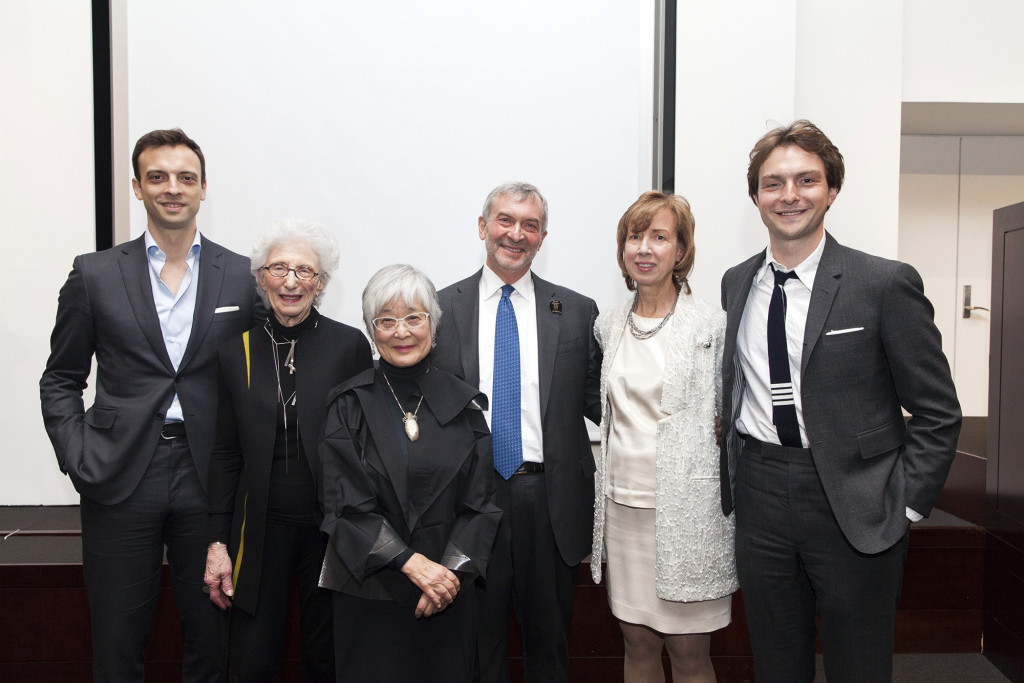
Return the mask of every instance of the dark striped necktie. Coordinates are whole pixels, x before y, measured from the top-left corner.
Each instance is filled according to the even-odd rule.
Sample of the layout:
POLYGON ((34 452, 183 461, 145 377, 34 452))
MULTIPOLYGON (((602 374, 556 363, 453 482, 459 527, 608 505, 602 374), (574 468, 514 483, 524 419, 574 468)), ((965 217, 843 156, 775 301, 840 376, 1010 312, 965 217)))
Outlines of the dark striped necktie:
POLYGON ((798 279, 795 271, 781 272, 771 265, 774 276, 774 285, 769 307, 767 330, 767 337, 772 405, 772 421, 776 427, 781 446, 802 447, 798 421, 795 407, 794 394, 790 369, 786 331, 786 318, 787 302, 785 290, 785 284, 788 279, 798 279))

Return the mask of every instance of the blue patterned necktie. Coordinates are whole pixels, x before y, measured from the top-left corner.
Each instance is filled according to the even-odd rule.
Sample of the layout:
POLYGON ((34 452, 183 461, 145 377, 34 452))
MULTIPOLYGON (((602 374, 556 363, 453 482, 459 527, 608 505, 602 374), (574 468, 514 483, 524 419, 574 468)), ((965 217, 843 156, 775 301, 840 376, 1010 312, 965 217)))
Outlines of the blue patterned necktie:
POLYGON ((498 305, 495 328, 491 424, 493 451, 495 469, 507 481, 523 463, 520 407, 521 403, 519 339, 515 313, 509 297, 514 290, 512 285, 507 284, 502 287, 502 294, 498 305))
POLYGON ((773 410, 773 419, 781 445, 800 448, 802 444, 796 411, 789 360, 785 325, 786 319, 786 306, 785 283, 789 278, 798 279, 795 271, 786 272, 775 270, 774 266, 770 266, 774 276, 774 285, 769 307, 767 334, 771 394, 773 410))

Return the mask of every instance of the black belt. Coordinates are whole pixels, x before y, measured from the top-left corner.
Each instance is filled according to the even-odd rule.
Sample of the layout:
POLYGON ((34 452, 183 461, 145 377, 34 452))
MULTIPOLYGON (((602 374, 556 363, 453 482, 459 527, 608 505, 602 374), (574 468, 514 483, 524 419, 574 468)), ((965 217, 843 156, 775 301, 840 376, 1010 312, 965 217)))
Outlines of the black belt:
POLYGON ((186 432, 184 422, 179 421, 164 423, 161 430, 161 439, 170 440, 186 437, 186 432))
POLYGON ((814 464, 810 449, 785 446, 763 442, 752 437, 740 434, 745 444, 743 449, 765 458, 796 463, 814 464))
POLYGON ((542 463, 530 461, 526 461, 512 474, 515 475, 532 474, 544 472, 544 464, 542 463))

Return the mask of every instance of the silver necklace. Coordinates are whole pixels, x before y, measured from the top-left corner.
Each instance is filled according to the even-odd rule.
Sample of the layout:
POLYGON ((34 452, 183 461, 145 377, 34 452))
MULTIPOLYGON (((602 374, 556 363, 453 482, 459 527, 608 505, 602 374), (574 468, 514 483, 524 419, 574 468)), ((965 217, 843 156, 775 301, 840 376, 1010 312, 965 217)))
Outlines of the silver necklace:
POLYGON ((411 413, 405 410, 393 389, 386 375, 382 370, 381 372, 400 410, 404 415, 403 420, 405 432, 411 442, 416 442, 419 437, 419 431, 417 414, 423 401, 423 396, 421 396, 415 410, 411 413))
POLYGON ((664 327, 673 314, 675 307, 675 302, 669 312, 654 329, 646 330, 640 329, 636 324, 634 320, 634 313, 638 304, 638 292, 634 297, 634 301, 628 316, 628 325, 632 336, 638 340, 645 340, 651 338, 664 327))
POLYGON ((294 374, 295 370, 294 363, 295 348, 297 339, 293 338, 284 342, 278 342, 274 336, 269 320, 265 325, 265 329, 271 339, 277 390, 278 400, 282 407, 282 414, 285 431, 285 461, 287 470, 288 439, 287 404, 295 406, 297 397, 295 389, 287 398, 284 397, 280 377, 280 370, 281 366, 278 347, 284 345, 290 346, 284 365, 289 368, 289 374, 294 374))

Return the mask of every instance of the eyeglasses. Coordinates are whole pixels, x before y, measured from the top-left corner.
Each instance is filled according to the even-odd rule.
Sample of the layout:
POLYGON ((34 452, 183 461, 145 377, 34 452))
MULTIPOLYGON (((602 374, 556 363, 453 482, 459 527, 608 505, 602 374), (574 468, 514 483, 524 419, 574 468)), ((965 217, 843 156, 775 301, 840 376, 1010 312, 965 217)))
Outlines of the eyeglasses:
POLYGON ((429 320, 429 313, 425 312, 417 312, 401 318, 387 317, 380 317, 372 320, 372 324, 377 330, 384 331, 393 331, 398 328, 399 323, 404 323, 408 329, 415 329, 420 327, 429 320))
POLYGON ((295 274, 296 278, 303 281, 307 281, 318 277, 319 273, 315 272, 311 266, 298 266, 293 268, 283 263, 277 262, 263 267, 260 269, 277 278, 283 278, 287 276, 290 271, 295 274))

